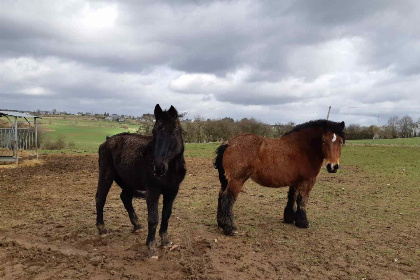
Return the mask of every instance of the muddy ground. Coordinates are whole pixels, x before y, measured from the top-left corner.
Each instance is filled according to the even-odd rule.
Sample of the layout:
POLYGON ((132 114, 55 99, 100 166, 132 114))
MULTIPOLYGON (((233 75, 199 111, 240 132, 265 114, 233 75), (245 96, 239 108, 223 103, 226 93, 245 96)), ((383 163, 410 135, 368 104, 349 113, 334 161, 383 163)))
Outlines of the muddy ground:
MULTIPOLYGON (((168 248, 160 248, 158 260, 148 258, 145 242, 147 229, 135 234, 131 233, 131 225, 119 197, 119 186, 113 185, 105 207, 105 222, 110 234, 104 238, 99 237, 96 232, 94 197, 97 181, 97 155, 45 155, 40 158, 42 165, 22 165, 16 168, 0 168, 0 279, 419 279, 419 243, 418 220, 399 218, 403 213, 397 213, 400 200, 390 201, 382 195, 380 178, 372 178, 357 166, 344 166, 342 171, 334 175, 322 171, 311 195, 308 207, 308 216, 312 226, 306 230, 282 222, 282 215, 286 200, 287 189, 270 189, 258 187, 255 183, 247 183, 235 206, 236 223, 238 227, 238 234, 233 237, 223 236, 215 221, 219 183, 211 159, 187 158, 188 172, 175 204, 169 227, 169 234, 173 244, 168 248), (373 197, 370 204, 366 197, 373 197)), ((135 200, 134 204, 141 221, 143 228, 148 227, 144 200, 135 200)))

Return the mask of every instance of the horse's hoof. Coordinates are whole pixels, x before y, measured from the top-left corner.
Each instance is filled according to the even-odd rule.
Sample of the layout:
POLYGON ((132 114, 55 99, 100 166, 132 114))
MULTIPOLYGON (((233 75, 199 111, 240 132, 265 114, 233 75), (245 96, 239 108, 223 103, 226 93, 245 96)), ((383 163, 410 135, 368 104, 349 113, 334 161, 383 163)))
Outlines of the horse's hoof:
POLYGON ((308 228, 309 226, 309 222, 306 220, 296 220, 295 222, 295 226, 299 228, 308 228))
POLYGON ((162 234, 160 235, 161 237, 161 247, 166 247, 170 245, 171 245, 171 241, 170 243, 167 233, 162 234))
POLYGON ((150 242, 147 242, 146 245, 149 250, 155 249, 153 248, 156 248, 156 241, 154 240, 150 242))
POLYGON ((233 236, 237 233, 236 228, 237 227, 225 227, 224 229, 223 227, 223 232, 224 234, 229 236, 233 236))
POLYGON ((101 225, 97 225, 98 233, 100 236, 101 237, 106 237, 108 233, 108 232, 104 225, 103 224, 101 225))
POLYGON ((142 228, 140 224, 136 225, 135 224, 132 232, 133 233, 139 233, 140 232, 142 228))
POLYGON ((156 243, 154 240, 153 242, 151 242, 147 244, 148 252, 148 257, 153 259, 157 259, 158 257, 158 253, 156 243))
POLYGON ((168 248, 172 246, 173 242, 171 242, 168 240, 166 241, 162 241, 161 243, 161 247, 164 248, 168 248))
POLYGON ((284 216, 284 218, 283 222, 289 224, 293 224, 295 221, 294 217, 286 216, 284 216))
POLYGON ((147 255, 148 258, 151 259, 157 260, 158 258, 158 253, 157 249, 149 249, 147 255))

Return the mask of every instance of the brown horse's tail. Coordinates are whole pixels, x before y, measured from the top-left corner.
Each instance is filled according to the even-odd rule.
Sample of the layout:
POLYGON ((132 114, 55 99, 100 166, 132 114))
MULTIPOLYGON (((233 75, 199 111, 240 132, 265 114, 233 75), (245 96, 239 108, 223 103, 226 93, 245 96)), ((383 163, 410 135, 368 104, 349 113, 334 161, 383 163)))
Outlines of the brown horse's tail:
POLYGON ((227 188, 228 182, 225 176, 225 171, 223 165, 223 157, 224 153, 228 146, 228 144, 221 144, 216 150, 216 157, 214 162, 214 166, 216 170, 217 168, 219 173, 219 178, 221 185, 221 187, 223 191, 227 188))

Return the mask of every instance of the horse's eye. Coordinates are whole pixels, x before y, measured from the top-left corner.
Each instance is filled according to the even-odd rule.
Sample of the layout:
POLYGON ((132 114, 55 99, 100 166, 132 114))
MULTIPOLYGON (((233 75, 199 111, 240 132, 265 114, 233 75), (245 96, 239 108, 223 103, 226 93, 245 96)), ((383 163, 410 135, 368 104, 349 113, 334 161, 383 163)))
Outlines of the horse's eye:
POLYGON ((172 132, 171 135, 174 136, 176 135, 176 132, 172 132))

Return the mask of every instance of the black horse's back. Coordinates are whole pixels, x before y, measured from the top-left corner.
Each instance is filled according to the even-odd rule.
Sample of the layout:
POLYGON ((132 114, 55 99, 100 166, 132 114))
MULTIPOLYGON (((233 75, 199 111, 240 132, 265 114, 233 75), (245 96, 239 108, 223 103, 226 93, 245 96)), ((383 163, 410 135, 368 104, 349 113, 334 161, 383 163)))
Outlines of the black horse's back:
POLYGON ((137 158, 144 155, 144 153, 139 154, 136 152, 143 152, 149 144, 150 145, 153 139, 151 136, 145 136, 134 133, 129 133, 126 132, 118 134, 112 136, 108 136, 106 140, 100 147, 100 150, 103 145, 107 147, 114 153, 119 152, 123 152, 120 156, 137 158))

